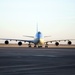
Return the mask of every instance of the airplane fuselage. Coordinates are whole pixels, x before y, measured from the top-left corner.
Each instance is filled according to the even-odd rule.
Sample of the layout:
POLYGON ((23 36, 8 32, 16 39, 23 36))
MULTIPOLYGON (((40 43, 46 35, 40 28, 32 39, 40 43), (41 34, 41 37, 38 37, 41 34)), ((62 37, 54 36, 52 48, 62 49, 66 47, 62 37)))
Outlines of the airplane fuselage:
POLYGON ((34 40, 34 44, 36 44, 43 45, 44 43, 44 41, 43 36, 41 32, 37 32, 34 40))

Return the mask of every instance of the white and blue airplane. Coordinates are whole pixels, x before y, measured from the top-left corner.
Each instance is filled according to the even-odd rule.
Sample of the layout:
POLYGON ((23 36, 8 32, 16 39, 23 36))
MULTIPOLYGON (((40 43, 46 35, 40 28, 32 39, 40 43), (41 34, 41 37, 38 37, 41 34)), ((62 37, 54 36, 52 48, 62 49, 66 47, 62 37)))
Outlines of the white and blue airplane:
POLYGON ((68 40, 70 39, 62 40, 55 40, 45 41, 44 38, 46 37, 51 37, 49 36, 45 36, 43 37, 42 33, 39 31, 38 32, 38 28, 37 26, 37 31, 35 37, 33 36, 23 36, 26 37, 35 38, 32 40, 28 40, 16 39, 12 39, 0 38, 0 40, 5 40, 5 44, 9 44, 9 41, 18 41, 18 45, 21 46, 22 44, 22 42, 28 42, 28 44, 29 42, 28 47, 31 47, 31 43, 35 44, 34 45, 34 47, 42 47, 44 44, 46 48, 47 46, 48 48, 48 42, 53 43, 51 42, 55 42, 55 45, 58 46, 60 41, 68 41, 68 45, 71 45, 72 43, 70 40, 72 39, 68 40))

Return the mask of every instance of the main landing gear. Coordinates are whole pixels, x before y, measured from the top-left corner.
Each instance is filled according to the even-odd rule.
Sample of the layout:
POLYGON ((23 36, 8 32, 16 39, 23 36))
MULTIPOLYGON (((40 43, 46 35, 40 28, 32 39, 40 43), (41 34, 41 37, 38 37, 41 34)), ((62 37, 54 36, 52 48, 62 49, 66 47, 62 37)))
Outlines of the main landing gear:
POLYGON ((28 47, 31 47, 31 44, 29 42, 28 47))
POLYGON ((35 43, 34 45, 35 49, 37 47, 35 43))
POLYGON ((34 45, 35 49, 37 46, 37 48, 41 48, 43 47, 38 45, 38 47, 35 43, 34 45))
POLYGON ((42 46, 38 46, 38 48, 42 48, 42 46))
POLYGON ((45 47, 46 48, 48 48, 48 42, 46 42, 45 47))
MULTIPOLYGON (((38 45, 38 47, 35 43, 33 47, 36 48, 42 48, 42 46, 38 45)), ((30 49, 32 47, 30 43, 29 42, 28 46, 30 49)))
MULTIPOLYGON (((30 43, 29 42, 28 46, 30 49, 32 47, 30 43)), ((33 47, 36 48, 37 46, 35 43, 33 47)))

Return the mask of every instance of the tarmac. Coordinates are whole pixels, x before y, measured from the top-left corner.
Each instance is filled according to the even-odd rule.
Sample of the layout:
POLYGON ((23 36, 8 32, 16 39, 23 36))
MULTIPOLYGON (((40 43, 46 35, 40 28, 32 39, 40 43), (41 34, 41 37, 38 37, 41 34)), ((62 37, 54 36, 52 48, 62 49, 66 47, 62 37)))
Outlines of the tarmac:
POLYGON ((16 47, 0 47, 0 75, 75 75, 75 48, 32 48, 16 47))
MULTIPOLYGON (((48 47, 51 48, 75 48, 75 44, 69 45, 65 44, 61 44, 58 46, 57 46, 54 44, 49 44, 48 47)), ((1 42, 0 47, 21 47, 27 48, 28 46, 28 44, 23 44, 20 46, 18 44, 14 44, 13 42, 13 44, 9 44, 7 45, 3 43, 2 44, 1 42)), ((34 47, 33 43, 31 46, 34 47)), ((45 48, 44 44, 42 47, 45 48)))

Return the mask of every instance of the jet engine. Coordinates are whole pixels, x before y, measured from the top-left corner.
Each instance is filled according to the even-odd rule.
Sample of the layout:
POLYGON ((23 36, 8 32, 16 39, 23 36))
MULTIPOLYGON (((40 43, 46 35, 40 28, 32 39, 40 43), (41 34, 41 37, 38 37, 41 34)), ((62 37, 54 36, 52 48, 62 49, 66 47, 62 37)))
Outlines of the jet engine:
POLYGON ((68 45, 71 45, 73 43, 70 41, 68 41, 68 45))
POLYGON ((55 42, 55 45, 58 46, 59 44, 59 42, 55 42))
POLYGON ((9 41, 7 40, 6 39, 5 44, 9 44, 9 41))
POLYGON ((22 44, 22 42, 18 42, 18 45, 21 46, 22 44))

